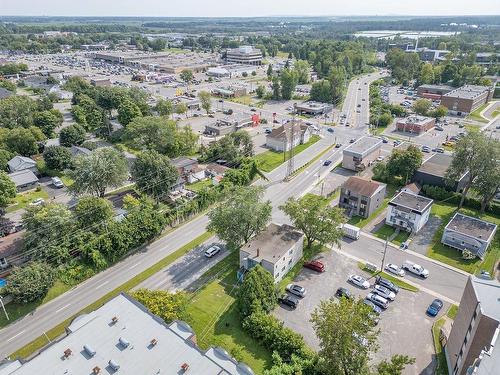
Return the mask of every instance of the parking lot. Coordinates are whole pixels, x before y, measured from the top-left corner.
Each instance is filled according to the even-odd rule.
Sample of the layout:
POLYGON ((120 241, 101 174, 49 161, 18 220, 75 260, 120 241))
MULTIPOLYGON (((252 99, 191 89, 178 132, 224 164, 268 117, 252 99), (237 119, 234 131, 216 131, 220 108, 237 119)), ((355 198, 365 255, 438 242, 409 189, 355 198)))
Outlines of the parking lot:
MULTIPOLYGON (((414 365, 407 367, 405 374, 434 374, 434 350, 431 331, 432 324, 436 318, 427 317, 425 311, 434 298, 432 295, 422 292, 416 293, 400 289, 395 301, 390 303, 389 308, 381 314, 380 322, 377 328, 381 330, 378 341, 379 349, 372 359, 376 363, 395 354, 407 354, 417 359, 414 365)), ((284 306, 280 306, 275 309, 274 314, 283 321, 286 326, 301 334, 309 345, 315 349, 318 349, 319 342, 309 321, 311 314, 321 301, 332 298, 339 287, 345 287, 360 297, 365 297, 370 290, 362 290, 347 282, 349 274, 357 274, 368 278, 368 275, 359 269, 356 262, 335 252, 323 253, 318 259, 326 265, 326 272, 320 274, 304 268, 296 279, 296 283, 306 288, 308 294, 300 301, 296 311, 284 306)), ((444 314, 450 305, 446 303, 438 316, 444 314)), ((369 283, 374 284, 373 277, 369 283)))

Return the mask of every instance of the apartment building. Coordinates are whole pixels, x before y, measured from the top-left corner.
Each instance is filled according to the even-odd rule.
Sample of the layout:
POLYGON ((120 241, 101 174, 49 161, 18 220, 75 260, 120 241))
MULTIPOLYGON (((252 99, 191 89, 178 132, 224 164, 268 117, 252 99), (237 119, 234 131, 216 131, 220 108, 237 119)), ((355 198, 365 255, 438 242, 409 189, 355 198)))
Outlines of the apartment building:
POLYGON ((427 222, 429 217, 433 200, 425 197, 403 191, 402 191, 389 202, 386 218, 386 224, 410 232, 417 233, 427 222))
POLYGON ((360 216, 366 218, 369 216, 382 205, 386 192, 386 184, 381 183, 355 176, 350 176, 341 187, 341 191, 338 206, 346 210, 348 216, 360 216))

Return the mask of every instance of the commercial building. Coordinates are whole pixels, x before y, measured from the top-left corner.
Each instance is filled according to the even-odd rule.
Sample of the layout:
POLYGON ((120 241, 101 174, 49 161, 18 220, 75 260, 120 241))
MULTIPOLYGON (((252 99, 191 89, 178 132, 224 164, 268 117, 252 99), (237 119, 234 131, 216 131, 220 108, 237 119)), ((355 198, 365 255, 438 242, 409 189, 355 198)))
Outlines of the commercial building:
POLYGON ((303 241, 304 235, 293 227, 285 224, 279 225, 271 223, 264 231, 260 233, 240 249, 240 266, 242 270, 249 270, 259 264, 272 275, 276 283, 280 281, 294 266, 303 257, 303 241))
POLYGON ((217 87, 212 90, 213 95, 225 98, 234 98, 243 96, 247 95, 247 86, 243 85, 231 85, 227 86, 217 87))
POLYGON ((351 176, 342 184, 339 202, 339 206, 345 209, 348 216, 360 216, 366 218, 369 216, 382 205, 386 192, 386 184, 381 183, 355 176, 351 176))
POLYGON ((417 87, 417 96, 433 100, 441 100, 442 96, 454 90, 454 88, 450 86, 445 85, 441 85, 425 84, 417 87))
POLYGON ((458 116, 469 114, 479 107, 492 99, 494 90, 490 87, 486 86, 465 85, 443 95, 441 99, 441 104, 448 108, 451 114, 460 115, 458 116))
POLYGON ((468 178, 468 172, 464 173, 460 178, 451 185, 447 185, 445 177, 446 173, 452 162, 452 156, 444 154, 434 154, 434 155, 422 163, 422 164, 413 176, 412 181, 423 187, 425 185, 436 186, 460 193, 464 188, 468 178))
POLYGON ((309 141, 311 134, 310 128, 300 120, 294 120, 284 124, 272 130, 271 133, 266 136, 266 146, 271 149, 279 152, 288 151, 292 148, 309 141))
POLYGON ((450 375, 490 375, 497 374, 500 367, 500 284, 497 280, 493 280, 470 276, 466 284, 459 307, 444 348, 450 375))
POLYGON ((389 201, 385 224, 410 232, 416 233, 425 225, 428 220, 433 200, 425 197, 402 191, 389 201))
POLYGON ((383 141, 379 138, 368 136, 363 136, 343 150, 343 154, 342 167, 354 171, 360 171, 365 169, 369 163, 375 160, 380 154, 381 148, 383 141))
POLYGON ((261 50, 250 46, 240 46, 239 48, 231 49, 226 50, 225 58, 228 63, 232 63, 250 65, 261 65, 263 56, 261 50))
POLYGON ((422 61, 430 62, 439 61, 445 60, 446 56, 451 52, 447 50, 441 50, 422 48, 418 48, 420 49, 417 49, 419 56, 422 61))
POLYGON ((230 117, 216 120, 215 124, 210 124, 206 125, 204 133, 209 135, 216 136, 223 136, 232 133, 245 127, 250 126, 254 124, 254 120, 246 115, 239 117, 230 117))
POLYGON ((179 103, 185 104, 188 110, 200 110, 201 106, 201 102, 198 98, 194 98, 187 96, 177 96, 171 100, 174 105, 177 104, 181 104, 179 103))
POLYGON ((398 131, 411 133, 416 134, 421 134, 431 129, 435 126, 435 119, 433 118, 422 116, 410 116, 408 117, 399 119, 396 123, 396 128, 398 131))
POLYGON ((0 375, 67 374, 77 375, 132 374, 149 374, 176 375, 184 373, 191 374, 222 375, 253 375, 253 371, 244 363, 238 362, 223 349, 218 347, 212 347, 204 351, 197 346, 195 333, 187 323, 178 320, 167 324, 160 318, 150 312, 137 301, 122 293, 91 313, 76 317, 66 330, 67 336, 54 342, 31 360, 24 363, 18 360, 0 366, 0 375))
POLYGON ((483 220, 458 213, 456 213, 444 229, 442 236, 441 242, 445 245, 452 247, 461 251, 467 250, 478 257, 483 259, 489 246, 493 240, 497 229, 497 225, 483 220))
POLYGON ((314 116, 323 114, 327 114, 333 110, 333 105, 328 103, 324 103, 312 101, 309 101, 294 105, 296 113, 314 116))

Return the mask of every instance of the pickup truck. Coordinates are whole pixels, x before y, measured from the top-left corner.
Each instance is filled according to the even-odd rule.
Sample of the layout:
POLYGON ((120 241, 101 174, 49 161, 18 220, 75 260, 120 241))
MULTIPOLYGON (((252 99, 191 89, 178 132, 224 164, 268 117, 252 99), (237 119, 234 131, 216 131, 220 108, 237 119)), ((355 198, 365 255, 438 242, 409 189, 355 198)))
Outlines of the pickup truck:
POLYGON ((403 269, 408 271, 416 275, 426 278, 429 276, 429 271, 418 264, 407 261, 402 265, 403 269))

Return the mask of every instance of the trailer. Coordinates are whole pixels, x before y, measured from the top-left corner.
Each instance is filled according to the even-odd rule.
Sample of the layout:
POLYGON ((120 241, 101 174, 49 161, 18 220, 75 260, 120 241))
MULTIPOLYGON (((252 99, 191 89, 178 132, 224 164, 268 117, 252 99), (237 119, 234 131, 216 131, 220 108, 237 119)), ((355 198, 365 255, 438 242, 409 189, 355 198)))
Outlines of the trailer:
POLYGON ((353 225, 347 224, 343 224, 342 228, 344 236, 355 240, 359 239, 360 233, 360 228, 353 225))

